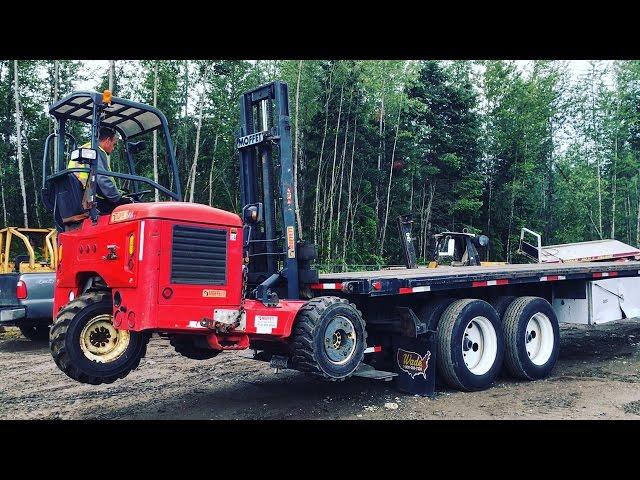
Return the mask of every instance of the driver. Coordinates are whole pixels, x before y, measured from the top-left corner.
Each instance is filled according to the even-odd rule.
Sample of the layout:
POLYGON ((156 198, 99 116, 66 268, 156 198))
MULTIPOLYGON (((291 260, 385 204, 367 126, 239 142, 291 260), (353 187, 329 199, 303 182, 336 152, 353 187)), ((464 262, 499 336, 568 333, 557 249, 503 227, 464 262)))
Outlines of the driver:
MULTIPOLYGON (((103 175, 96 175, 96 194, 97 208, 101 214, 110 214, 116 206, 134 202, 131 198, 124 196, 122 192, 117 188, 114 177, 103 175)), ((117 144, 118 140, 118 136, 115 130, 106 126, 102 126, 99 131, 99 154, 98 158, 97 169, 106 171, 110 171, 110 155, 117 144)), ((74 172, 74 174, 81 184, 84 190, 89 176, 89 172, 74 172)), ((67 168, 74 168, 84 166, 73 160, 69 160, 67 168)), ((81 147, 84 148, 91 148, 91 142, 88 142, 81 147)))

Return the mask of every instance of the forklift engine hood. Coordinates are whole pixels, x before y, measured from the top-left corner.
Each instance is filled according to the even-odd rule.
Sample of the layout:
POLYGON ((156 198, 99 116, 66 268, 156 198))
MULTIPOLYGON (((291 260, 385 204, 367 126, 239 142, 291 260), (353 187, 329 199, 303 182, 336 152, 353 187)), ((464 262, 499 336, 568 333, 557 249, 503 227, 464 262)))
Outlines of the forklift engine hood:
POLYGON ((242 228, 242 223, 240 217, 236 214, 230 212, 200 204, 184 202, 160 202, 156 203, 137 203, 122 205, 116 208, 111 214, 109 222, 110 224, 150 218, 172 220, 187 222, 202 223, 242 228))

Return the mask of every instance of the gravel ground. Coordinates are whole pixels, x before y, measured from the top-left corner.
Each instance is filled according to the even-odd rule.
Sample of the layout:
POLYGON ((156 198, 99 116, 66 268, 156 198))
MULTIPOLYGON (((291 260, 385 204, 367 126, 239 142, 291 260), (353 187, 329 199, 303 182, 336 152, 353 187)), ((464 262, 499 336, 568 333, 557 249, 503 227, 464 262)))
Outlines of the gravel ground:
POLYGON ((550 378, 532 383, 501 378, 492 388, 481 392, 463 393, 439 387, 437 395, 432 399, 398 393, 391 383, 355 378, 342 382, 323 382, 312 376, 289 370, 274 374, 267 364, 247 359, 238 352, 228 352, 210 360, 196 361, 179 356, 165 339, 154 336, 141 366, 124 379, 110 385, 93 386, 77 383, 58 370, 50 356, 47 344, 28 341, 14 327, 0 333, 0 360, 4 373, 0 378, 0 419, 381 419, 640 419, 640 320, 632 319, 598 327, 561 326, 561 356, 550 378))

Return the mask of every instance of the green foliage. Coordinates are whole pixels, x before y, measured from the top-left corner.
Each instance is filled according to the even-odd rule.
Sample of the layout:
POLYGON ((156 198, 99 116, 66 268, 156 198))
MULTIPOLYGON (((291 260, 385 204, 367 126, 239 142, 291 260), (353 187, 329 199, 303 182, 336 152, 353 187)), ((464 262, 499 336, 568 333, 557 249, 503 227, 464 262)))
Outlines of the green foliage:
MULTIPOLYGON (((640 180, 640 61, 593 62, 580 78, 573 79, 564 61, 530 61, 525 68, 513 61, 265 60, 254 62, 239 60, 116 60, 115 91, 118 96, 153 104, 154 83, 158 84, 157 105, 169 121, 184 193, 194 160, 199 112, 202 116, 193 200, 231 211, 240 212, 238 158, 234 143, 238 128, 238 100, 240 93, 277 78, 288 84, 297 171, 303 238, 317 241, 325 266, 400 264, 402 260, 396 217, 412 212, 420 262, 429 261, 433 233, 464 228, 491 236, 488 260, 513 260, 521 226, 540 231, 546 244, 614 237, 629 243, 638 244, 640 180)), ((46 107, 54 100, 54 61, 20 60, 19 65, 23 133, 21 141, 30 224, 52 224, 39 199, 44 140, 54 128, 46 107)), ((22 224, 22 203, 18 172, 12 60, 0 60, 0 179, 8 223, 22 224)), ((82 61, 62 60, 59 64, 59 97, 72 92, 81 80, 82 61)), ((147 135, 148 148, 137 156, 136 173, 153 178, 152 134, 147 135)), ((168 184, 167 152, 159 134, 158 157, 160 184, 168 184)), ((106 68, 93 80, 96 91, 108 87, 108 72, 106 68)), ((86 127, 72 124, 71 131, 80 142, 86 140, 86 127)), ((124 169, 121 152, 115 151, 113 169, 124 169)))

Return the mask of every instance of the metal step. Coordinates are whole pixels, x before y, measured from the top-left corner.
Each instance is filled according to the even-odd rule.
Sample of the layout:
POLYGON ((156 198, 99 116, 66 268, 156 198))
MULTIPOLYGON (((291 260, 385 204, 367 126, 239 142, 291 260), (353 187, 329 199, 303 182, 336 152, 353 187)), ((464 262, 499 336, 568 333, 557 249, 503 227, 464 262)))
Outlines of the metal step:
POLYGON ((353 376, 357 377, 373 379, 375 380, 390 381, 399 374, 398 373, 379 370, 374 369, 372 366, 365 364, 360 364, 359 368, 354 372, 353 376))

